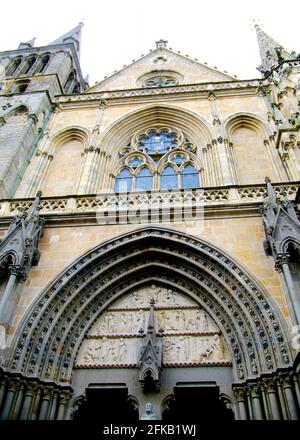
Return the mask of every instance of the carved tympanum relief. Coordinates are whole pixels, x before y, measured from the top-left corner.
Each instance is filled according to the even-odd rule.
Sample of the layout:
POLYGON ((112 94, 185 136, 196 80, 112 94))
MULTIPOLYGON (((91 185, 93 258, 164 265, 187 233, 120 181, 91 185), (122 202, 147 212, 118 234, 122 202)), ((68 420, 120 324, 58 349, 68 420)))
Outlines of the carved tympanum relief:
POLYGON ((188 366, 193 365, 226 364, 230 363, 230 357, 223 337, 220 330, 210 316, 192 299, 172 289, 154 284, 134 291, 113 303, 98 319, 90 330, 83 342, 76 361, 76 368, 137 367, 139 350, 146 330, 150 308, 150 300, 154 298, 155 304, 156 333, 162 338, 163 356, 163 366, 188 366))

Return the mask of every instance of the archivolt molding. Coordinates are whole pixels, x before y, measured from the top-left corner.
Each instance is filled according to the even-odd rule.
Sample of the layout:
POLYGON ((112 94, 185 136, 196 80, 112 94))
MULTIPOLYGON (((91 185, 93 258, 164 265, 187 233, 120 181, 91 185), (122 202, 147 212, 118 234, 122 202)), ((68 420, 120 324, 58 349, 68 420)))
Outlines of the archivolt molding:
POLYGON ((211 142, 211 128, 208 122, 192 111, 175 106, 157 105, 149 105, 149 106, 135 110, 121 117, 110 125, 102 134, 100 139, 101 149, 112 156, 117 153, 116 145, 123 146, 127 145, 133 134, 137 132, 142 132, 153 127, 162 128, 167 127, 176 128, 184 132, 194 144, 200 147, 205 146, 211 142))
POLYGON ((48 142, 49 148, 54 149, 62 145, 71 140, 78 140, 82 142, 85 147, 89 144, 90 134, 89 130, 84 127, 76 125, 71 125, 73 126, 66 127, 54 133, 51 137, 48 142))
POLYGON ((261 374, 274 372, 277 368, 291 366, 292 356, 280 310, 256 280, 242 267, 223 251, 203 240, 171 229, 149 226, 113 238, 96 247, 80 257, 58 276, 44 291, 34 303, 22 321, 14 339, 6 367, 10 370, 52 381, 69 383, 72 379, 72 371, 76 357, 83 339, 100 314, 116 299, 133 289, 153 281, 173 287, 195 299, 212 317, 220 328, 226 340, 232 358, 235 382, 239 382, 261 374))
POLYGON ((267 121, 261 117, 255 114, 248 112, 240 112, 229 116, 224 122, 225 133, 226 133, 229 140, 234 130, 243 126, 247 127, 247 128, 251 129, 262 136, 262 139, 267 139, 273 134, 269 129, 267 121))

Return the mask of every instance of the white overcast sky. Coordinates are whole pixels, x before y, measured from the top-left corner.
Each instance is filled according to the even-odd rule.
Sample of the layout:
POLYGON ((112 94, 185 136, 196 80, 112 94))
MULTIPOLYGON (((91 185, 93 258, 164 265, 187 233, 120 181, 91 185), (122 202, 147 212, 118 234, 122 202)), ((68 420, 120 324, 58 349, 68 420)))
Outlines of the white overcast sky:
POLYGON ((8 50, 17 48, 20 42, 36 37, 36 46, 44 46, 77 25, 81 21, 85 21, 82 33, 81 65, 84 76, 90 74, 90 86, 102 79, 155 47, 155 41, 161 38, 168 39, 168 47, 219 68, 244 79, 261 77, 256 68, 260 63, 256 36, 250 19, 256 19, 263 29, 288 50, 300 53, 300 34, 299 30, 300 0, 279 1, 273 0, 197 0, 83 0, 79 1, 75 0, 18 0, 11 3, 7 0, 1 7, 0 50, 8 50))

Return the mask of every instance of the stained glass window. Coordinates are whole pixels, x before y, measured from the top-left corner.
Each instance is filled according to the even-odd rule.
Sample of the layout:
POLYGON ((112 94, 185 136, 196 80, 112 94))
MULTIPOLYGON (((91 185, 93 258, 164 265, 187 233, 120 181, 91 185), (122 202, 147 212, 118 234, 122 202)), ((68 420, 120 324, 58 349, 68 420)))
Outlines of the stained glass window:
POLYGON ((185 161, 186 159, 187 158, 183 155, 181 154, 177 154, 175 155, 171 158, 171 162, 175 163, 175 164, 179 165, 185 161))
POLYGON ((188 165, 184 167, 181 177, 181 186, 183 189, 190 188, 198 188, 199 186, 199 174, 195 168, 191 165, 188 165))
POLYGON ((129 161, 128 164, 134 168, 142 164, 143 162, 141 158, 139 157, 135 157, 129 161))
POLYGON ((161 132, 150 131, 146 137, 146 135, 139 137, 140 144, 139 149, 143 150, 149 154, 164 154, 169 151, 169 148, 176 147, 177 143, 177 136, 174 134, 170 134, 166 131, 162 130, 161 132))
POLYGON ((115 183, 115 192, 130 192, 132 189, 132 176, 130 172, 126 169, 123 169, 116 178, 115 183))
POLYGON ((136 189, 139 190, 151 190, 152 188, 152 175, 150 171, 147 167, 143 167, 139 172, 136 177, 136 189))
POLYGON ((178 176, 174 168, 170 166, 167 166, 161 174, 160 179, 160 189, 177 189, 178 187, 178 176))
POLYGON ((157 78, 153 78, 146 81, 145 84, 146 87, 151 87, 168 86, 172 86, 177 84, 177 82, 176 80, 172 78, 160 77, 155 77, 157 78))

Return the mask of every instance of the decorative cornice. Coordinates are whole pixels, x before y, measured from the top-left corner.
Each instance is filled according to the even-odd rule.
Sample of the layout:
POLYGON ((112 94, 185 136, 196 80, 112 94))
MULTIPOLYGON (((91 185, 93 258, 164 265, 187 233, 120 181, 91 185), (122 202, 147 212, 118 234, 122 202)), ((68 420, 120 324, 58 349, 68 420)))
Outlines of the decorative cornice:
POLYGON ((196 93, 203 92, 206 100, 209 92, 210 94, 218 92, 223 93, 240 92, 244 93, 248 89, 252 90, 254 95, 262 80, 252 79, 253 80, 231 81, 181 85, 169 87, 160 87, 132 89, 108 91, 89 93, 85 93, 70 95, 58 95, 54 98, 56 102, 61 104, 91 101, 105 101, 106 106, 110 100, 118 99, 142 97, 153 97, 177 94, 196 93))

